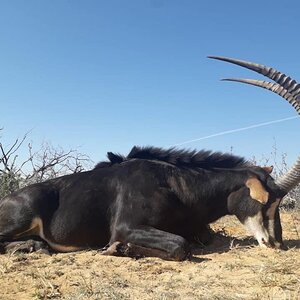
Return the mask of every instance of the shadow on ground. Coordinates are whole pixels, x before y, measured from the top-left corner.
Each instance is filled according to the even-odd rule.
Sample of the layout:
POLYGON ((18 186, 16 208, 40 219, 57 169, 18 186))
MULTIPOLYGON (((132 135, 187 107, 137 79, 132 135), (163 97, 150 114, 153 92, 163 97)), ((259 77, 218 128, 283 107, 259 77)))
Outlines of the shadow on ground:
POLYGON ((252 238, 251 237, 239 238, 234 238, 223 233, 219 232, 218 232, 213 235, 213 239, 211 243, 210 244, 206 246, 202 246, 195 244, 193 245, 193 249, 192 251, 194 255, 202 255, 214 253, 224 253, 229 251, 234 248, 248 248, 257 246, 257 242, 252 238))
POLYGON ((300 247, 300 240, 296 239, 298 240, 291 239, 289 240, 285 240, 284 243, 287 247, 288 248, 290 249, 293 248, 299 249, 300 247))
MULTIPOLYGON (((244 249, 248 248, 258 247, 257 241, 251 237, 234 237, 227 235, 224 231, 220 231, 213 234, 213 238, 211 243, 207 246, 196 244, 192 244, 192 255, 204 255, 216 253, 220 253, 219 254, 228 252, 233 249, 244 249)), ((20 241, 4 243, 2 246, 0 253, 25 252, 29 253, 32 252, 37 252, 47 254, 51 254, 55 253, 48 247, 46 243, 39 241, 30 240, 24 241, 20 241)), ((284 241, 284 244, 287 249, 300 249, 300 239, 289 239, 284 241)), ((200 263, 211 259, 201 257, 201 258, 193 256, 191 259, 191 261, 200 263)))
MULTIPOLYGON (((258 247, 258 243, 255 239, 251 237, 247 237, 241 238, 229 236, 222 232, 216 232, 213 236, 213 241, 207 246, 202 246, 196 245, 198 244, 193 245, 192 253, 195 255, 203 255, 215 253, 225 253, 235 248, 247 248, 258 247)), ((284 245, 289 249, 300 249, 300 240, 289 239, 284 241, 284 245)))

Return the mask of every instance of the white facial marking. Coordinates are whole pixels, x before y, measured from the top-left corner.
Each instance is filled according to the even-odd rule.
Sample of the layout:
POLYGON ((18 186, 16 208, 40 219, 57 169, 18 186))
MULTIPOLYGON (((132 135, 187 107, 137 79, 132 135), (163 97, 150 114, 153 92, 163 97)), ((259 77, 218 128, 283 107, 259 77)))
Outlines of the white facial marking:
POLYGON ((274 238, 275 238, 275 223, 274 219, 270 219, 268 222, 268 231, 270 236, 274 238))
POLYGON ((255 215, 256 216, 246 218, 246 219, 244 223, 245 226, 248 230, 257 240, 260 246, 265 247, 267 247, 269 242, 269 235, 267 231, 264 227, 263 224, 263 220, 262 213, 260 212, 255 215))
POLYGON ((272 203, 267 211, 267 213, 266 213, 269 218, 270 219, 274 219, 275 217, 275 213, 277 208, 280 203, 281 198, 280 200, 280 198, 278 199, 273 203, 272 203))

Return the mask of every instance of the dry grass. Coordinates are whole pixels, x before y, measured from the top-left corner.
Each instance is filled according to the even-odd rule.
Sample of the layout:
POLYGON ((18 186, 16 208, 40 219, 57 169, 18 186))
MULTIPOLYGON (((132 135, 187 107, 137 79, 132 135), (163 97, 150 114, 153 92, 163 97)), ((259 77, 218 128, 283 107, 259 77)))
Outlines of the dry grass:
POLYGON ((296 300, 300 298, 300 242, 299 238, 300 226, 300 219, 299 212, 282 213, 285 240, 290 250, 284 251, 257 248, 253 240, 247 236, 240 224, 233 218, 227 216, 212 226, 217 233, 213 246, 203 249, 196 249, 193 261, 177 262, 169 262, 154 258, 147 258, 135 260, 129 258, 101 256, 97 251, 89 251, 48 256, 43 253, 0 255, 0 299, 6 300, 47 299, 67 299, 71 300, 92 299, 220 299, 281 299, 296 300))

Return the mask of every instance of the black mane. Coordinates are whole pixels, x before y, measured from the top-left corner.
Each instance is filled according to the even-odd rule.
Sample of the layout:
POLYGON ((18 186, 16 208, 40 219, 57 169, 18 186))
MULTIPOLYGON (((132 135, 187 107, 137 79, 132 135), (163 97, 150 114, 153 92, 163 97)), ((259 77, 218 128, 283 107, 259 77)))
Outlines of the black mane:
POLYGON ((109 161, 101 162, 96 165, 94 169, 107 167, 134 159, 139 159, 163 161, 164 162, 181 167, 196 168, 208 169, 217 168, 224 168, 228 169, 233 168, 245 167, 251 165, 243 157, 235 156, 227 153, 215 152, 203 150, 199 151, 193 150, 182 150, 174 148, 166 149, 155 147, 140 147, 134 146, 127 157, 109 152, 107 154, 109 161))

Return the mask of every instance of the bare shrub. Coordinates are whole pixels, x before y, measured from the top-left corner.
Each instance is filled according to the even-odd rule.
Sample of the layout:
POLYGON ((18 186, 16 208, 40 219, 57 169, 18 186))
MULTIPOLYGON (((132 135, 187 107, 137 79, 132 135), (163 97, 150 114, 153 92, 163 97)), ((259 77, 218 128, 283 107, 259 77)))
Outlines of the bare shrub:
POLYGON ((68 174, 81 172, 91 167, 92 163, 90 159, 87 155, 81 153, 76 150, 72 149, 66 151, 61 147, 55 147, 48 143, 43 143, 39 149, 35 150, 31 142, 27 144, 27 148, 28 156, 20 162, 19 154, 21 147, 26 147, 24 144, 27 138, 27 134, 21 139, 16 139, 11 145, 5 146, 0 142, 0 198, 20 188, 30 184, 40 182, 60 176, 68 174))

